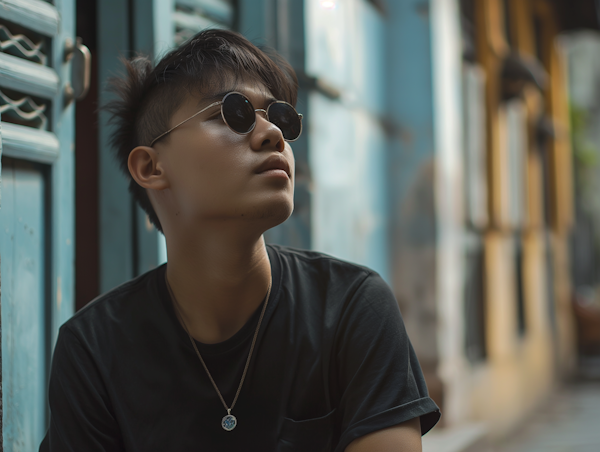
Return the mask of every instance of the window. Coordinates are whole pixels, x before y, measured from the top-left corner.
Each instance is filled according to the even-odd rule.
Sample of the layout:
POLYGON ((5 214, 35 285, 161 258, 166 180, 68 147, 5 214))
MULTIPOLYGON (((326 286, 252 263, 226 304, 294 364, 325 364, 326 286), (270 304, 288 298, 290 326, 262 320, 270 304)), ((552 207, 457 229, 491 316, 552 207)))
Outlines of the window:
POLYGON ((485 359, 487 355, 486 344, 485 293, 486 287, 485 277, 486 271, 484 247, 480 237, 475 237, 467 245, 465 268, 464 304, 465 326, 465 353, 468 360, 472 362, 477 362, 485 359))

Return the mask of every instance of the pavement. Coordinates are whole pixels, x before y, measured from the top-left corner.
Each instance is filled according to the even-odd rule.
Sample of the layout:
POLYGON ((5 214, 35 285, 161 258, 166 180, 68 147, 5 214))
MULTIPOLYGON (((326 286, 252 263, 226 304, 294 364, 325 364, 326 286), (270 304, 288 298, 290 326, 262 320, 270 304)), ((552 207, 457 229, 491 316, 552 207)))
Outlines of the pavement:
POLYGON ((575 380, 558 388, 531 416, 523 421, 520 428, 501 440, 494 442, 489 439, 489 433, 486 424, 474 423, 448 429, 436 429, 423 437, 423 452, 600 452, 600 356, 585 360, 581 357, 578 375, 575 380))
POLYGON ((554 393, 535 415, 523 423, 523 428, 501 443, 495 445, 492 450, 498 452, 600 452, 600 379, 582 379, 561 388, 554 393))

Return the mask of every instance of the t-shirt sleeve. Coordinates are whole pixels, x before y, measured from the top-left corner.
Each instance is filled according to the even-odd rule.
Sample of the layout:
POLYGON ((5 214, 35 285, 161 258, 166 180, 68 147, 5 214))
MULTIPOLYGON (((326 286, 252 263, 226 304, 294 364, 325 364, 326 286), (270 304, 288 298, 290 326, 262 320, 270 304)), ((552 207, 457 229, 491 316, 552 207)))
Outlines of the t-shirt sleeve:
POLYGON ((110 404, 104 385, 90 351, 85 349, 78 337, 66 326, 62 326, 55 349, 52 362, 49 391, 50 423, 48 431, 40 446, 40 452, 81 452, 120 451, 124 450, 120 436, 118 425, 111 411, 110 404))
POLYGON ((355 439, 372 432, 396 425, 420 416, 422 435, 430 430, 440 419, 439 408, 429 396, 421 369, 405 328, 397 302, 389 287, 378 274, 372 272, 364 280, 346 306, 340 320, 335 339, 336 362, 339 397, 340 440, 334 452, 342 452, 355 439))

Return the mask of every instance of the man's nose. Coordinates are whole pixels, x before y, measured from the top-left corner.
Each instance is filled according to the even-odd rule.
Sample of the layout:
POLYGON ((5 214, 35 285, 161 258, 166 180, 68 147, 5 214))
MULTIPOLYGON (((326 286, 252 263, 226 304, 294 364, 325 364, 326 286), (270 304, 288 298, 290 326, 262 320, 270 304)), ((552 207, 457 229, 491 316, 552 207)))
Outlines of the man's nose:
POLYGON ((271 146, 278 152, 283 152, 285 145, 282 132, 278 127, 267 119, 267 111, 263 109, 255 109, 256 115, 257 116, 255 128, 252 133, 251 142, 252 148, 257 151, 266 149, 271 146))

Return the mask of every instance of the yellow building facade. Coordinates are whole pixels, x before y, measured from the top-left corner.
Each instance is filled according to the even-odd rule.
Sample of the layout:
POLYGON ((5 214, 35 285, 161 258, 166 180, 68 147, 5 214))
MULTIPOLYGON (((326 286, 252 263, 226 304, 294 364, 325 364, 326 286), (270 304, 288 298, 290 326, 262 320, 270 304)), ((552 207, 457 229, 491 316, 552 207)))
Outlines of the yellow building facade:
MULTIPOLYGON (((471 422, 481 422, 490 438, 497 439, 512 431, 543 402, 559 381, 573 372, 576 364, 575 322, 572 315, 569 252, 569 235, 573 220, 573 185, 565 56, 558 35, 574 21, 565 26, 564 3, 550 0, 474 0, 460 2, 463 42, 467 43, 463 52, 463 71, 477 72, 481 87, 481 105, 485 118, 485 170, 483 175, 484 213, 465 229, 481 241, 480 298, 474 301, 476 313, 466 317, 465 327, 467 339, 472 335, 479 350, 475 357, 457 361, 459 377, 444 385, 441 403, 447 413, 444 426, 451 427, 471 422)), ((467 161, 465 179, 466 186, 470 176, 467 161)), ((469 136, 466 132, 465 141, 468 147, 469 136)))

